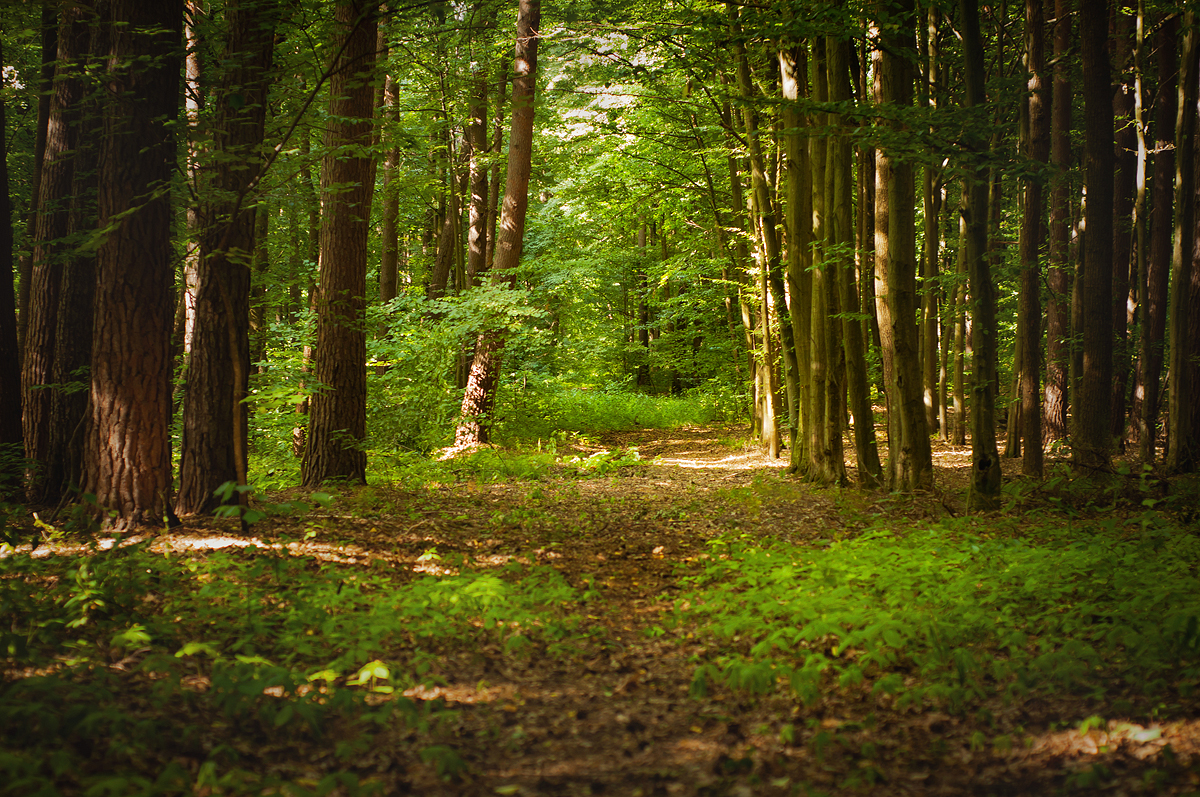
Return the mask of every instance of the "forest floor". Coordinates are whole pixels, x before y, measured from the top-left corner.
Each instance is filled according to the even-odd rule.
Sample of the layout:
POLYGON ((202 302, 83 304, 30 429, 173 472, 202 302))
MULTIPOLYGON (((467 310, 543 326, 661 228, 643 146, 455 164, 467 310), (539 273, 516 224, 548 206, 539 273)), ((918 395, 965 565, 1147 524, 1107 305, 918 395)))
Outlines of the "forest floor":
MULTIPOLYGON (((462 795, 672 795, 875 794, 1008 795, 1073 793, 1182 794, 1200 790, 1200 713, 1183 706, 1154 728, 1148 718, 1123 722, 1087 694, 1049 693, 1014 702, 997 695, 959 711, 901 703, 866 686, 832 689, 807 705, 785 689, 760 694, 715 686, 698 696, 692 688, 697 665, 711 641, 665 621, 717 538, 776 539, 817 547, 853 536, 877 516, 917 525, 961 513, 970 449, 939 448, 936 491, 919 497, 808 487, 784 475, 784 464, 738 442, 740 429, 685 428, 604 434, 573 443, 579 455, 637 447, 643 464, 588 478, 563 473, 530 481, 463 481, 406 492, 379 485, 343 491, 317 521, 273 517, 256 524, 248 538, 226 522, 193 521, 153 539, 152 550, 166 552, 237 550, 249 557, 274 551, 403 579, 525 562, 553 567, 572 587, 589 592, 573 652, 514 655, 494 640, 437 649, 422 684, 404 692, 411 700, 450 709, 420 733, 398 722, 385 726, 366 749, 337 760, 380 785, 383 794, 462 795), (462 761, 440 772, 429 745, 451 747, 462 761)), ((309 740, 245 752, 242 767, 260 766, 314 784, 335 762, 330 741, 309 740)), ((225 793, 206 786, 196 794, 225 793)))

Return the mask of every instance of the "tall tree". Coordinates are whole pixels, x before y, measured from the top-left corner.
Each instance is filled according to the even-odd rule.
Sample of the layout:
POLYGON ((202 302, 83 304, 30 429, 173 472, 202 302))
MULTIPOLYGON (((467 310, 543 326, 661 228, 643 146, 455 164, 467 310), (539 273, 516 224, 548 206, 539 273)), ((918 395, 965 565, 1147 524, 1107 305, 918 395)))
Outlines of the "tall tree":
POLYGON ((1053 30, 1053 82, 1051 120, 1051 161, 1054 173, 1050 194, 1050 215, 1048 225, 1048 262, 1046 316, 1047 322, 1045 400, 1043 411, 1043 437, 1045 441, 1056 441, 1067 437, 1067 422, 1070 320, 1070 272, 1069 255, 1071 189, 1069 172, 1072 92, 1070 78, 1071 0, 1055 0, 1055 20, 1053 30))
MULTIPOLYGON (((18 477, 15 470, 7 470, 14 464, 8 457, 18 458, 22 452, 20 361, 16 325, 16 303, 14 291, 14 233, 7 161, 7 136, 0 135, 0 494, 13 486, 18 477)), ((0 131, 6 130, 5 105, 0 96, 0 131)), ((0 42, 0 68, 4 63, 3 47, 0 42)), ((3 89, 4 76, 0 70, 0 90, 3 89)))
POLYGON ((1189 472, 1195 469, 1200 452, 1195 450, 1190 408, 1194 386, 1190 384, 1191 370, 1189 363, 1196 343, 1188 338, 1191 301, 1196 205, 1195 145, 1197 123, 1198 75, 1200 71, 1200 59, 1195 12, 1189 11, 1184 14, 1175 138, 1176 157, 1174 242, 1172 251, 1169 343, 1170 347, 1170 385, 1168 419, 1168 446, 1164 463, 1171 472, 1189 472))
MULTIPOLYGON (((986 510, 998 508, 1001 485, 1001 469, 995 435, 995 411, 997 336, 995 293, 987 252, 988 184, 980 159, 985 147, 982 136, 975 130, 967 135, 968 175, 964 181, 963 223, 964 237, 960 244, 963 249, 973 302, 972 325, 973 377, 971 410, 972 448, 972 466, 968 510, 986 510)), ((985 104, 984 52, 977 0, 960 0, 960 7, 965 63, 966 107, 979 108, 985 104)))
POLYGON ((335 25, 344 44, 337 57, 330 82, 330 101, 321 176, 322 203, 317 304, 317 340, 314 369, 319 388, 311 400, 308 433, 301 468, 302 484, 314 488, 329 479, 340 478, 359 483, 365 482, 366 344, 365 311, 366 278, 371 201, 374 192, 375 162, 367 150, 372 140, 373 90, 377 28, 376 5, 365 0, 339 0, 335 12, 335 25))
POLYGON ((95 495, 98 504, 115 514, 114 525, 120 528, 161 522, 170 513, 171 469, 169 422, 171 394, 170 338, 173 309, 174 254, 170 237, 173 216, 169 190, 177 152, 172 131, 178 114, 183 1, 112 0, 110 20, 112 24, 105 75, 107 103, 100 160, 99 211, 103 239, 97 254, 97 283, 91 377, 91 428, 86 449, 87 491, 95 495))
MULTIPOLYGON (((537 55, 540 36, 540 0, 521 0, 518 13, 512 94, 512 115, 506 185, 492 275, 493 284, 512 285, 522 252, 528 199, 528 187, 532 166, 532 151, 537 71, 537 55)), ((476 345, 455 438, 456 446, 488 443, 504 341, 504 330, 490 329, 481 333, 476 345)))
MULTIPOLYGON (((932 456, 922 391, 917 317, 915 183, 913 162, 893 153, 884 146, 877 157, 877 174, 888 175, 885 185, 877 176, 877 208, 886 190, 886 223, 876 216, 876 264, 883 269, 877 278, 880 327, 885 349, 890 348, 892 374, 888 384, 889 439, 888 483, 893 490, 931 489, 933 479, 932 456)), ((916 9, 912 0, 902 0, 898 3, 879 3, 882 15, 898 14, 881 25, 883 33, 880 79, 882 102, 894 106, 890 113, 895 117, 914 100, 912 67, 914 42, 911 31, 916 9)), ((892 123, 895 133, 904 132, 903 124, 898 119, 892 123)))
POLYGON ((251 358, 249 345, 251 260, 256 249, 256 216, 263 216, 248 193, 261 173, 263 139, 277 6, 275 0, 228 0, 225 10, 227 36, 207 158, 200 168, 198 221, 200 233, 193 339, 186 366, 187 383, 180 454, 180 481, 175 507, 179 515, 211 511, 219 502, 213 491, 227 481, 245 482, 247 464, 246 415, 245 403, 251 358))
POLYGON ((1085 177, 1087 192, 1085 211, 1085 237, 1082 286, 1078 294, 1082 301, 1082 369, 1078 401, 1072 401, 1074 428, 1072 440, 1074 461, 1081 467, 1091 470, 1103 470, 1109 468, 1111 453, 1111 408, 1113 371, 1112 278, 1113 266, 1111 221, 1113 216, 1114 124, 1107 43, 1109 3, 1105 0, 1083 3, 1080 9, 1080 49, 1082 62, 1085 134, 1085 177))
MULTIPOLYGON (((1023 330, 1023 367, 1021 371, 1021 414, 1025 444, 1022 470, 1025 475, 1040 477, 1043 469, 1042 416, 1039 398, 1041 341, 1040 260, 1044 205, 1043 198, 1044 174, 1038 172, 1026 180, 1020 239, 1021 280, 1020 287, 1019 327, 1023 330)), ((1027 157, 1039 168, 1047 162, 1050 148, 1050 108, 1046 75, 1043 0, 1026 0, 1026 51, 1028 122, 1029 127, 1027 157)))

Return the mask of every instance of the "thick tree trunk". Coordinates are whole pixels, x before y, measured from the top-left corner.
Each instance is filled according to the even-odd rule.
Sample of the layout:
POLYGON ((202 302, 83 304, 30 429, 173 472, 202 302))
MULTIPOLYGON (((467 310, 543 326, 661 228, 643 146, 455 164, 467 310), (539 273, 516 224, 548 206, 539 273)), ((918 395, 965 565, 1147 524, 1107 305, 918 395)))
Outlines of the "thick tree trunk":
MULTIPOLYGON (((1041 249, 1044 208, 1044 175, 1036 174, 1025 183, 1025 197, 1019 247, 1021 264, 1019 327, 1024 330, 1020 398, 1025 446, 1022 467, 1023 475, 1041 477, 1043 471, 1042 416, 1040 401, 1041 310, 1039 260, 1041 249)), ((1029 132, 1027 157, 1040 167, 1048 161, 1050 146, 1050 107, 1046 77, 1043 0, 1026 0, 1026 44, 1029 98, 1028 103, 1029 132)))
POLYGON ((64 490, 63 452, 55 450, 51 439, 54 431, 53 405, 60 390, 55 363, 61 296, 66 262, 72 258, 74 247, 67 241, 79 135, 80 105, 85 91, 81 79, 82 58, 86 55, 89 33, 85 9, 79 6, 63 9, 57 38, 58 51, 39 195, 22 375, 26 457, 36 464, 27 484, 27 500, 56 502, 64 490))
POLYGON ((372 88, 377 30, 376 5, 364 0, 343 0, 336 5, 335 20, 346 41, 330 84, 330 117, 326 129, 327 154, 322 163, 322 203, 317 310, 317 340, 314 369, 320 387, 311 400, 308 432, 301 469, 302 485, 315 488, 330 479, 344 479, 354 483, 365 483, 366 342, 365 303, 370 209, 374 187, 375 167, 373 159, 362 150, 348 157, 337 150, 365 148, 371 140, 374 93, 372 88))
POLYGON ((1189 316, 1193 311, 1191 296, 1196 197, 1195 152, 1197 117, 1197 86, 1200 51, 1198 47, 1195 12, 1189 11, 1184 14, 1175 138, 1176 157, 1174 238, 1171 270, 1170 323, 1169 333, 1170 353, 1170 385, 1168 419, 1168 446, 1165 459, 1166 468, 1173 473, 1189 472, 1195 469, 1200 456, 1191 426, 1191 406, 1194 386, 1190 384, 1191 370, 1189 362, 1196 345, 1189 337, 1189 316))
POLYGON ((187 363, 187 388, 183 411, 179 488, 175 506, 178 515, 211 512, 220 502, 213 492, 226 481, 244 483, 247 469, 246 410, 243 400, 247 394, 250 364, 251 290, 251 259, 259 248, 258 222, 265 228, 266 216, 247 195, 259 173, 273 51, 273 30, 276 14, 276 3, 237 1, 226 5, 227 45, 216 103, 217 113, 209 163, 199 163, 201 195, 197 214, 200 230, 193 340, 187 363), (238 95, 243 102, 235 104, 231 96, 238 95))
POLYGON ((171 403, 170 339, 175 255, 171 245, 172 211, 168 189, 174 173, 176 147, 172 131, 178 112, 183 0, 146 3, 139 0, 113 0, 111 17, 113 25, 105 78, 107 102, 100 162, 99 203, 100 226, 108 231, 98 250, 94 338, 92 357, 90 431, 86 453, 87 491, 95 495, 98 506, 116 514, 112 521, 117 528, 160 523, 170 514, 171 468, 169 418, 171 403))
MULTIPOLYGON (((531 172, 540 17, 540 0, 521 0, 518 14, 512 97, 512 116, 506 186, 492 277, 494 284, 511 286, 521 255, 528 202, 528 186, 531 172)), ((502 329, 482 331, 476 345, 461 410, 461 415, 455 438, 456 446, 476 445, 488 442, 493 415, 504 337, 502 329)))
MULTIPOLYGON (((982 169, 976 166, 974 178, 966 180, 964 185, 965 257, 974 309, 972 317, 973 379, 971 415, 972 441, 972 471, 968 505, 970 511, 998 509, 1002 479, 995 435, 995 409, 997 334, 995 292, 987 256, 987 185, 982 169)), ((978 0, 961 0, 960 5, 965 61, 966 107, 981 107, 985 101, 984 53, 979 18, 978 0)), ((984 147, 980 136, 970 136, 968 157, 978 158, 984 147)))
MULTIPOLYGON (((933 479, 932 456, 923 397, 917 317, 915 185, 914 165, 904 158, 892 156, 881 150, 890 170, 887 190, 888 220, 885 228, 877 220, 876 243, 876 262, 885 261, 886 270, 878 303, 881 331, 886 327, 890 330, 892 377, 889 384, 889 416, 896 416, 888 424, 896 436, 889 439, 889 487, 903 491, 931 489, 933 479)), ((902 0, 888 8, 901 16, 886 27, 880 76, 882 101, 904 108, 912 104, 913 79, 910 54, 914 45, 910 25, 916 9, 912 0, 902 0)), ((888 347, 888 335, 884 334, 884 346, 888 347)))
POLYGON ((1114 126, 1107 41, 1109 4, 1107 0, 1098 0, 1082 4, 1080 12, 1080 47, 1082 60, 1085 131, 1085 178, 1087 187, 1083 279, 1080 294, 1082 301, 1082 367, 1078 401, 1073 401, 1073 453, 1076 464, 1087 471, 1108 470, 1111 462, 1111 407, 1113 374, 1112 311, 1113 238, 1110 228, 1113 216, 1114 126))

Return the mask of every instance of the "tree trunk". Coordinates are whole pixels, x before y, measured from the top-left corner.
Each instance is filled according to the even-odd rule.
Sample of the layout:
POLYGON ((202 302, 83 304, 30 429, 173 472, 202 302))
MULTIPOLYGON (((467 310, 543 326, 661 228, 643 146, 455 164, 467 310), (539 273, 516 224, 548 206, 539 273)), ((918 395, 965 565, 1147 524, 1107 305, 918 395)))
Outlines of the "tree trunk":
POLYGON ((1145 295, 1139 302, 1142 334, 1140 338, 1134 413, 1138 424, 1139 456, 1147 464, 1154 463, 1161 392, 1161 376, 1171 255, 1174 161, 1174 143, 1177 95, 1179 15, 1172 15, 1161 22, 1156 41, 1158 64, 1157 94, 1154 107, 1154 169, 1145 295))
MULTIPOLYGON (((4 500, 19 481, 19 474, 14 470, 9 470, 10 458, 14 460, 22 456, 22 394, 20 380, 21 361, 17 335, 13 264, 14 228, 7 162, 7 136, 0 136, 0 500, 4 500)), ((0 96, 0 130, 7 130, 5 104, 0 96)), ((2 42, 0 44, 0 66, 4 63, 2 42)), ((3 89, 3 76, 0 74, 0 89, 3 89)))
POLYGON ((1111 408, 1113 373, 1112 281, 1113 261, 1111 222, 1113 217, 1114 126, 1107 43, 1109 2, 1098 0, 1082 4, 1080 11, 1080 47, 1082 60, 1085 131, 1085 179, 1087 187, 1083 279, 1080 295, 1082 300, 1082 368, 1078 401, 1073 401, 1073 453, 1076 464, 1089 471, 1108 470, 1111 460, 1111 408))
MULTIPOLYGON (((972 471, 968 502, 968 511, 991 510, 999 507, 1001 472, 995 436, 996 321, 995 316, 995 292, 987 256, 987 182, 982 168, 973 163, 976 173, 965 181, 964 194, 965 257, 974 309, 972 316, 973 379, 971 412, 972 444, 972 471)), ((965 61, 966 106, 971 109, 985 104, 984 54, 979 18, 978 0, 960 0, 965 61)), ((971 134, 968 138, 968 158, 977 159, 985 146, 980 136, 971 134)))
POLYGON ((1133 226, 1137 168, 1137 133, 1134 121, 1135 100, 1132 80, 1124 76, 1131 51, 1130 43, 1134 32, 1133 18, 1123 13, 1114 15, 1114 28, 1109 37, 1109 48, 1114 57, 1113 66, 1118 76, 1112 96, 1112 109, 1115 127, 1112 238, 1112 276, 1113 374, 1110 404, 1110 435, 1119 450, 1124 450, 1129 369, 1129 312, 1131 273, 1135 271, 1133 226))
POLYGON ((487 110, 488 78, 485 70, 479 69, 474 76, 474 92, 471 99, 468 139, 470 145, 469 178, 470 189, 467 276, 468 286, 479 286, 481 276, 487 269, 487 249, 488 171, 485 165, 487 146, 487 110))
POLYGON ((22 373, 26 457, 37 465, 27 481, 26 498, 32 502, 56 502, 65 490, 63 465, 65 451, 56 451, 52 441, 56 395, 66 387, 60 385, 55 362, 61 296, 66 262, 72 258, 74 248, 68 241, 76 152, 79 145, 80 105, 84 95, 81 73, 90 35, 84 8, 78 6, 62 10, 57 40, 58 50, 50 108, 50 115, 40 185, 22 373))
MULTIPOLYGON (((883 334, 884 346, 891 349, 892 375, 889 386, 889 424, 896 437, 889 439, 889 487, 903 491, 931 489, 933 479, 932 456, 923 398, 917 317, 915 187, 914 168, 911 162, 881 150, 881 158, 886 160, 890 175, 887 185, 888 218, 886 228, 876 221, 876 256, 877 268, 882 260, 885 268, 878 302, 881 332, 887 327, 890 334, 883 334)), ((913 98, 913 79, 910 54, 914 44, 909 26, 915 11, 913 0, 903 0, 888 7, 902 16, 886 27, 880 75, 882 102, 904 108, 910 106, 913 98)), ((895 123, 895 132, 902 132, 901 123, 895 123)), ((884 171, 884 164, 877 162, 877 168, 884 171)))
MULTIPOLYGON (((1022 469, 1024 475, 1040 478, 1043 472, 1042 419, 1040 400, 1041 311, 1039 258, 1041 249, 1044 208, 1044 174, 1035 174, 1025 185, 1025 196, 1019 246, 1021 265, 1019 327, 1024 330, 1020 393, 1023 438, 1025 442, 1022 469)), ((1045 76, 1044 8, 1042 0, 1026 0, 1026 39, 1029 136, 1027 158, 1039 167, 1047 163, 1050 149, 1050 106, 1045 76)))
MULTIPOLYGON (((827 204, 828 222, 826 226, 830 247, 826 256, 836 280, 841 313, 840 330, 845 352, 848 407, 854 421, 854 431, 859 487, 874 488, 881 485, 882 477, 867 379, 865 343, 862 324, 858 318, 860 311, 858 288, 854 276, 852 212, 852 147, 842 117, 831 115, 832 136, 829 141, 829 157, 826 173, 830 188, 827 204)), ((849 42, 827 36, 825 48, 830 103, 846 103, 850 102, 849 42)))
MULTIPOLYGON (((381 252, 379 282, 380 300, 385 303, 395 298, 398 292, 399 266, 399 238, 397 229, 399 214, 399 182, 400 150, 399 146, 388 146, 383 164, 381 252)), ((385 79, 383 116, 386 121, 395 124, 399 122, 399 83, 389 74, 385 79)))
POLYGON ((322 161, 322 202, 317 309, 317 341, 314 368, 319 390, 312 396, 308 433, 301 470, 302 485, 315 488, 330 479, 340 478, 355 483, 365 483, 366 340, 365 317, 366 277, 371 198, 374 192, 374 160, 362 150, 352 157, 338 153, 339 148, 365 148, 371 140, 374 93, 372 87, 377 30, 376 5, 362 0, 343 0, 336 6, 335 21, 346 43, 330 83, 330 112, 324 141, 329 152, 322 161))
POLYGON ((1170 350, 1170 384, 1168 419, 1168 445, 1165 462, 1168 471, 1175 473, 1190 472, 1196 468, 1198 455, 1191 427, 1191 409, 1192 393, 1190 360, 1195 343, 1188 338, 1193 264, 1192 256, 1195 234, 1195 141, 1197 118, 1197 82, 1200 53, 1195 26, 1195 12, 1189 11, 1184 14, 1175 138, 1176 160, 1175 189, 1175 215, 1171 278, 1169 346, 1170 350))
MULTIPOLYGON (((506 186, 492 277, 496 285, 512 285, 521 255, 528 202, 528 186, 531 172, 540 16, 540 0, 520 0, 517 28, 512 97, 512 116, 506 186)), ((476 345, 455 438, 456 446, 478 445, 489 441, 504 338, 503 329, 489 329, 480 334, 476 345)))
MULTIPOLYGON (((939 169, 927 165, 923 170, 924 247, 921 266, 922 288, 921 358, 923 393, 927 428, 932 432, 939 429, 941 412, 938 385, 938 302, 939 289, 938 272, 940 245, 938 221, 941 195, 936 186, 939 169)), ((920 94, 924 105, 936 113, 937 101, 934 91, 940 79, 937 37, 940 10, 931 2, 926 11, 926 22, 920 26, 920 42, 925 73, 920 94)))
POLYGON ((208 154, 209 163, 198 163, 201 191, 197 211, 200 233, 193 339, 187 358, 187 383, 180 451, 180 481, 174 509, 181 515, 212 512, 221 502, 213 493, 224 482, 245 483, 247 465, 247 417, 245 403, 250 365, 251 289, 251 260, 259 248, 258 225, 267 218, 248 195, 259 175, 274 39, 272 32, 277 8, 274 3, 231 0, 224 9, 228 37, 215 105, 214 136, 208 154))
POLYGON ((87 491, 95 495, 98 506, 116 514, 112 524, 119 528, 170 521, 171 464, 169 422, 171 403, 170 343, 175 254, 171 245, 172 211, 168 188, 175 172, 176 146, 172 132, 178 111, 183 0, 146 3, 139 0, 114 0, 111 7, 113 24, 105 75, 107 103, 99 168, 99 212, 101 228, 108 230, 97 254, 97 284, 91 378, 91 425, 86 454, 87 491))
POLYGON ((1055 442, 1067 438, 1067 416, 1071 326, 1070 303, 1070 209, 1071 201, 1070 156, 1071 108, 1072 96, 1068 55, 1071 35, 1071 0, 1056 0, 1053 49, 1053 81, 1051 123, 1051 163, 1055 173, 1050 195, 1049 244, 1046 311, 1047 321, 1045 401, 1043 411, 1043 442, 1055 442))

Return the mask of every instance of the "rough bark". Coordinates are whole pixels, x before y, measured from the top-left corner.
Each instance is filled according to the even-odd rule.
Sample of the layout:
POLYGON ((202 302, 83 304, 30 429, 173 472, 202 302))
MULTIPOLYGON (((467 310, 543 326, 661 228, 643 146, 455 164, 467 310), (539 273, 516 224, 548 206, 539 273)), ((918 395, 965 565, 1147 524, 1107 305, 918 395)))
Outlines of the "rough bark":
POLYGON ((273 51, 273 30, 277 7, 274 2, 233 0, 225 8, 228 41, 222 62, 224 70, 215 99, 216 115, 206 161, 199 164, 200 204, 196 211, 200 234, 193 338, 186 365, 187 385, 183 411, 179 489, 174 507, 179 515, 211 512, 220 502, 213 492, 225 482, 244 483, 247 465, 245 399, 251 362, 249 335, 251 324, 251 260, 258 248, 257 223, 266 219, 247 194, 259 173, 273 51))
MULTIPOLYGON (((492 273, 493 283, 512 286, 522 251, 531 169, 541 5, 539 0, 521 0, 518 13, 512 96, 512 117, 505 194, 492 273)), ((503 329, 484 330, 478 338, 461 409, 461 415, 455 438, 456 446, 488 443, 498 381, 504 337, 503 329)))
MULTIPOLYGON (((1024 330, 1021 378, 1021 415, 1025 445, 1021 472, 1026 476, 1040 477, 1043 471, 1042 418, 1040 402, 1041 344, 1040 257, 1044 211, 1044 174, 1039 173, 1026 180, 1023 216, 1019 242, 1021 267, 1019 326, 1024 330)), ((1026 43, 1029 135, 1027 157, 1039 167, 1047 163, 1050 149, 1050 107, 1046 77, 1043 0, 1026 0, 1026 43)))
MULTIPOLYGON (((938 302, 939 290, 938 273, 940 242, 938 223, 941 195, 936 186, 940 169, 927 165, 923 170, 923 209, 924 231, 922 263, 921 356, 923 392, 927 428, 932 432, 940 428, 941 407, 938 386, 938 302)), ((937 38, 940 10, 931 2, 926 10, 926 18, 920 29, 921 59, 925 72, 920 93, 924 105, 932 111, 938 106, 935 88, 940 80, 939 57, 937 38)))
POLYGON ((1078 400, 1072 402, 1074 427, 1072 438, 1074 462, 1087 471, 1108 470, 1111 459, 1111 411, 1113 364, 1112 286, 1113 258, 1111 223, 1113 215, 1114 125, 1107 40, 1109 2, 1102 0, 1083 4, 1080 10, 1080 48, 1082 57, 1085 134, 1085 179, 1087 188, 1083 277, 1080 294, 1082 302, 1082 367, 1078 400))
POLYGON ((1071 91, 1068 55, 1070 48, 1072 13, 1070 0, 1056 0, 1053 47, 1053 82, 1051 124, 1051 162, 1054 172, 1050 195, 1050 214, 1047 232, 1049 241, 1046 312, 1047 322, 1045 400, 1043 410, 1043 442, 1053 442, 1064 439, 1068 433, 1067 425, 1070 319, 1070 217, 1071 190, 1069 172, 1070 163, 1071 91))
POLYGON ((1189 338, 1189 315, 1194 311, 1191 300, 1193 261, 1192 255, 1195 236, 1196 177, 1194 167, 1196 159, 1195 142, 1197 119, 1197 80, 1200 69, 1195 13, 1189 10, 1184 16, 1175 136, 1176 160, 1174 205, 1175 214, 1171 269, 1171 281, 1169 343, 1170 354, 1169 369, 1171 380, 1168 411, 1168 444, 1165 460, 1165 467, 1174 474, 1195 470, 1200 453, 1195 448, 1196 443, 1191 427, 1191 407, 1193 388, 1189 361, 1195 348, 1195 342, 1189 338))
POLYGON ((313 372, 319 388, 311 399, 309 424, 301 470, 302 485, 313 488, 332 478, 357 483, 365 482, 366 342, 365 315, 366 278, 371 201, 374 190, 374 160, 363 151, 371 140, 374 93, 372 88, 377 30, 376 6, 364 0, 343 0, 336 5, 335 22, 346 42, 330 83, 330 117, 324 134, 328 153, 322 161, 319 284, 317 299, 317 342, 313 372), (340 153, 338 148, 361 148, 353 156, 340 153))
POLYGON ((178 113, 183 0, 146 3, 139 0, 113 0, 111 19, 113 23, 105 75, 107 103, 100 160, 99 217, 105 234, 97 254, 97 283, 91 377, 91 428, 86 447, 87 491, 95 495, 97 504, 113 514, 113 525, 119 528, 170 521, 171 465, 169 423, 171 392, 170 339, 173 307, 174 253, 171 245, 172 211, 168 188, 174 172, 176 149, 172 128, 178 113))
POLYGON ((1110 434, 1119 451, 1124 449, 1127 391, 1129 379, 1129 312, 1131 273, 1135 271, 1133 226, 1137 168, 1137 135, 1133 117, 1135 107, 1132 71, 1125 69, 1132 51, 1130 45, 1134 31, 1133 18, 1125 14, 1115 14, 1114 29, 1109 38, 1116 80, 1112 96, 1112 106, 1115 126, 1112 237, 1112 284, 1113 370, 1111 406, 1110 434))
MULTIPOLYGON (((973 305, 972 322, 973 376, 971 417, 972 441, 972 469, 968 505, 970 511, 998 509, 1001 485, 1001 471, 995 435, 996 360, 997 356, 995 294, 987 252, 988 184, 981 168, 976 168, 974 175, 965 181, 963 210, 965 235, 963 245, 973 305)), ((968 108, 981 107, 985 101, 984 55, 979 16, 978 0, 961 0, 960 5, 965 62, 965 82, 966 104, 968 108)), ((983 150, 983 139, 975 133, 967 136, 968 157, 975 160, 983 150)))
MULTIPOLYGON (((7 138, 0 135, 0 501, 18 484, 19 476, 13 461, 22 455, 23 437, 21 423, 22 396, 20 382, 20 356, 18 345, 13 265, 14 229, 7 162, 7 138)), ((6 114, 4 102, 0 97, 0 130, 6 130, 6 114)), ((0 44, 0 64, 4 64, 2 42, 0 44)), ((4 77, 0 74, 0 89, 4 77)))
POLYGON ((486 72, 481 69, 475 75, 470 110, 470 123, 468 127, 468 141, 470 145, 469 183, 470 188, 467 273, 467 279, 470 286, 477 286, 487 267, 488 170, 485 163, 487 148, 487 112, 488 78, 486 72))
MULTIPOLYGON (((932 456, 923 398, 917 317, 915 185, 914 165, 905 158, 893 156, 881 149, 882 157, 889 161, 890 175, 887 186, 888 219, 885 229, 877 221, 876 244, 876 262, 885 261, 886 272, 883 280, 876 283, 883 289, 879 294, 880 326, 890 328, 892 372, 889 388, 889 425, 897 437, 889 439, 888 481, 890 488, 903 491, 931 489, 933 477, 932 456)), ((882 101, 904 108, 912 104, 913 96, 912 51, 914 47, 910 24, 916 8, 911 0, 903 0, 889 7, 901 17, 886 27, 880 75, 882 101)), ((893 122, 897 132, 903 129, 901 123, 893 122)), ((888 348, 888 336, 884 334, 884 346, 888 348)))
MULTIPOLYGON (((380 300, 386 303, 397 296, 399 275, 399 246, 398 229, 399 207, 399 178, 400 150, 398 146, 389 146, 383 164, 382 197, 382 242, 379 282, 380 300)), ((399 122, 399 83, 389 74, 385 79, 383 116, 387 122, 395 123, 399 122)))

